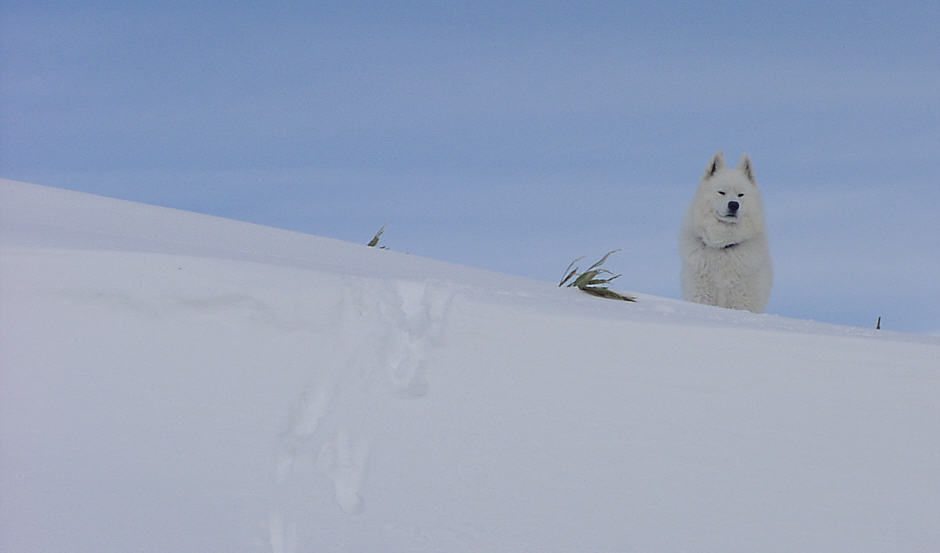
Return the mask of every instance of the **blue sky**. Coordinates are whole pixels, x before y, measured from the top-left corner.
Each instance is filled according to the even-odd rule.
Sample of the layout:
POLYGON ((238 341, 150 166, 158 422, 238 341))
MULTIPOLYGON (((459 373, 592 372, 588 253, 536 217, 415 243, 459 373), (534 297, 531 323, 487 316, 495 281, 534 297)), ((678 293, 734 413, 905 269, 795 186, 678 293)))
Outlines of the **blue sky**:
POLYGON ((237 3, 6 2, 0 5, 0 176, 206 213, 364 243, 386 222, 384 242, 391 249, 554 282, 576 256, 598 257, 610 249, 623 248, 607 265, 623 275, 620 288, 678 298, 677 230, 704 167, 718 149, 732 162, 748 151, 764 194, 776 278, 769 313, 868 327, 881 314, 887 329, 940 332, 940 57, 940 6, 935 2, 810 2, 780 3, 678 2, 347 2, 271 3, 234 7, 237 3))

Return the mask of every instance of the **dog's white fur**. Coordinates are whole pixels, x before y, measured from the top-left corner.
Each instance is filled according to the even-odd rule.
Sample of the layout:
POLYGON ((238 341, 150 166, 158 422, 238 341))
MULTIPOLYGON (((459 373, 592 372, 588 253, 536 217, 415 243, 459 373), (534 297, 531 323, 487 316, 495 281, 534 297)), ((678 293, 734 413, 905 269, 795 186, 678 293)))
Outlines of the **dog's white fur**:
POLYGON ((749 156, 745 154, 736 168, 725 167, 723 152, 717 152, 709 164, 693 199, 680 235, 680 252, 682 259, 681 284, 685 299, 695 302, 729 308, 763 312, 769 299, 772 282, 772 265, 767 242, 761 198, 749 156), (734 209, 732 202, 737 202, 738 208, 734 209))

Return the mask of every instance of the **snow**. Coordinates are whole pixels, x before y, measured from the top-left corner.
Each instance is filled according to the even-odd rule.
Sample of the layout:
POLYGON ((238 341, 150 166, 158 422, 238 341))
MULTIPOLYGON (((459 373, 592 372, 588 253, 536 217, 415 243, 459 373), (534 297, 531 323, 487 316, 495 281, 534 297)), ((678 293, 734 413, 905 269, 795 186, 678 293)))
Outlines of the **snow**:
POLYGON ((539 282, 303 234, 11 181, 0 181, 0 550, 23 552, 481 552, 940 551, 940 338, 838 326, 696 305, 642 294, 636 304, 606 300, 539 282))

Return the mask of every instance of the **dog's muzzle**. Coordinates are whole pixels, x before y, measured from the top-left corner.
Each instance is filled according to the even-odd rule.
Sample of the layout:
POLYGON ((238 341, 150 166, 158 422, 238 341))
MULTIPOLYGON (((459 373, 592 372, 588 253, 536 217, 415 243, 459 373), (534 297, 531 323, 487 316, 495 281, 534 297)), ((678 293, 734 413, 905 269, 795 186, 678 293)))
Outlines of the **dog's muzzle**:
POLYGON ((730 217, 737 217, 738 209, 739 211, 740 206, 739 202, 735 201, 730 201, 727 205, 727 211, 725 216, 730 217))

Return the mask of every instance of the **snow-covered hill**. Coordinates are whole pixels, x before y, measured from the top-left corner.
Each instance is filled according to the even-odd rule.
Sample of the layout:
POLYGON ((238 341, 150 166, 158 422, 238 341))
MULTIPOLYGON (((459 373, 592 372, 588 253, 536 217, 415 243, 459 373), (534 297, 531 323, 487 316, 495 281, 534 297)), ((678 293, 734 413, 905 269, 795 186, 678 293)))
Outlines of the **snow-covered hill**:
POLYGON ((636 305, 599 299, 571 289, 302 234, 10 181, 0 181, 0 550, 12 552, 513 552, 926 552, 940 550, 940 338, 843 327, 707 307, 640 294, 636 305))

